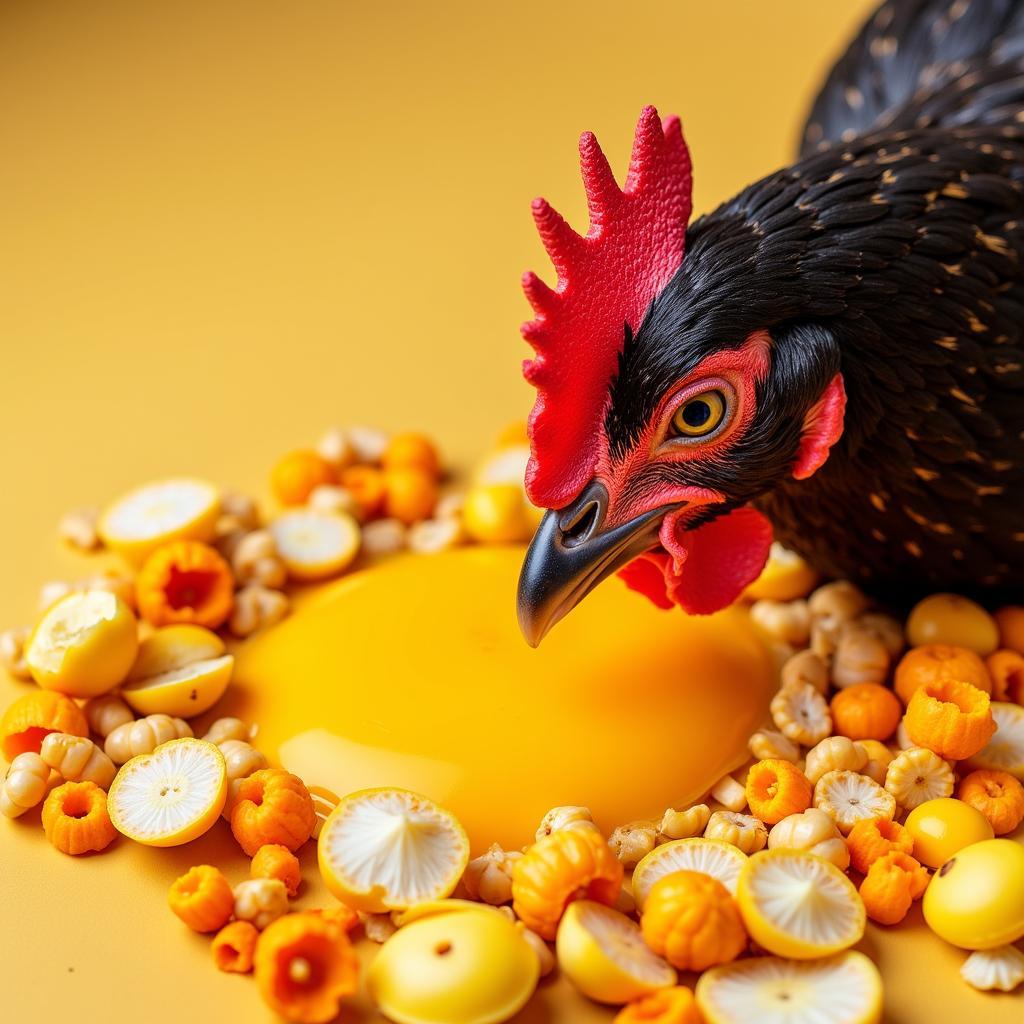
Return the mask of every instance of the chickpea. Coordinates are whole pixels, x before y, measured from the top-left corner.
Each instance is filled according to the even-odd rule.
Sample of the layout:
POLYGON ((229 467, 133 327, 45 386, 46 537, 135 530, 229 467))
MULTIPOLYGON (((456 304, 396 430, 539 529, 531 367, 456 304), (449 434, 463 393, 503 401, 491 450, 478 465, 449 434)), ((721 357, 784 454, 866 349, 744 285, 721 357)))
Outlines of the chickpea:
POLYGON ((711 812, 707 804, 701 803, 692 806, 684 811, 678 811, 672 808, 667 809, 662 817, 659 829, 660 834, 671 840, 701 836, 705 829, 710 818, 711 812))
POLYGON ((656 846, 658 831, 657 825, 649 821, 635 821, 617 827, 613 831, 608 841, 609 846, 623 865, 627 867, 633 867, 656 846))
POLYGON ((827 664, 819 655, 812 650, 804 650, 793 655, 783 666, 781 672, 781 682, 783 686, 794 683, 810 683, 821 695, 827 693, 829 685, 829 676, 827 664))
POLYGON ((257 583, 250 583, 236 593, 234 606, 229 621, 229 628, 234 635, 243 638, 277 623, 287 615, 290 605, 287 595, 280 591, 266 587, 257 583))
POLYGON ((492 844, 486 853, 470 861, 463 876, 463 883, 470 897, 491 905, 497 906, 510 902, 512 898, 512 872, 515 862, 522 857, 522 853, 517 851, 505 851, 499 844, 492 844))
POLYGON ((241 538, 235 546, 230 561, 237 584, 242 585, 253 583, 275 590, 280 589, 286 582, 288 573, 284 562, 280 557, 273 537, 268 530, 254 530, 241 538))
POLYGON ((406 547, 407 529, 402 522, 394 518, 383 518, 368 523, 363 527, 362 536, 362 546, 364 551, 371 555, 384 555, 396 553, 406 547))

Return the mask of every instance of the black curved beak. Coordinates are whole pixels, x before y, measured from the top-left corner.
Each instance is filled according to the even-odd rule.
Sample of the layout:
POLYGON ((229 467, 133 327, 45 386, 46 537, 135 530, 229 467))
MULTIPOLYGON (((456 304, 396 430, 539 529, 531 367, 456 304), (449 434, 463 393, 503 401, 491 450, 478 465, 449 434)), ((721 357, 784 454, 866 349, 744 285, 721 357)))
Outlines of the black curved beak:
POLYGON ((598 584, 633 559, 656 545, 663 516, 679 504, 657 508, 608 530, 603 529, 609 503, 607 491, 601 483, 593 480, 570 505, 545 513, 527 552, 520 574, 517 597, 517 612, 521 630, 529 645, 536 647, 553 625, 565 616, 598 584))

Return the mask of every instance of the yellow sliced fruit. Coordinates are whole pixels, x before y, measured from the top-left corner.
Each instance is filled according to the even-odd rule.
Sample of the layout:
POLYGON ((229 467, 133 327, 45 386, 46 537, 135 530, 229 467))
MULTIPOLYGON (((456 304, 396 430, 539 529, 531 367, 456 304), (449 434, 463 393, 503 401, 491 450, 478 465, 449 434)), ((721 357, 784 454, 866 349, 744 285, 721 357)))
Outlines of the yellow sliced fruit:
POLYGON ((707 1024, 863 1024, 876 1024, 882 1019, 882 982, 877 967, 863 954, 853 950, 828 958, 803 962, 772 957, 759 957, 737 961, 707 970, 697 981, 695 992, 697 1004, 707 1024))
POLYGON ((777 542, 772 542, 769 559, 758 578, 745 589, 743 597, 750 600, 762 600, 790 601, 806 596, 813 588, 818 578, 817 573, 797 554, 787 549, 777 542))
POLYGON ((137 620, 125 602, 109 591, 91 590, 69 594, 49 607, 31 634, 25 648, 25 657, 32 676, 42 688, 61 692, 69 696, 87 698, 105 693, 123 681, 135 659, 138 646, 137 620))
POLYGON ((234 665, 234 656, 225 655, 220 657, 202 660, 152 677, 123 685, 120 696, 140 715, 164 714, 185 719, 199 715, 210 709, 223 695, 230 684, 234 665))
POLYGON ((498 484, 516 485, 523 491, 527 465, 530 455, 529 444, 519 444, 500 448, 487 456, 478 464, 473 475, 473 482, 481 485, 498 484))
POLYGON ((393 922, 399 928, 420 919, 444 913, 475 912, 502 913, 498 908, 487 904, 467 899, 447 898, 420 903, 393 915, 393 922))
POLYGON ((559 967, 581 993, 598 1002, 615 1005, 622 1004, 675 984, 677 977, 675 969, 651 951, 644 941, 639 926, 619 911, 594 901, 579 900, 569 904, 560 922, 556 939, 556 950, 559 967))
POLYGON ((384 943, 367 972, 367 991, 385 1017, 400 1024, 496 1024, 509 1020, 526 1004, 536 988, 540 968, 538 957, 514 925, 501 914, 479 911, 471 913, 443 913, 416 920, 403 927, 384 943))
POLYGON ((769 952, 795 959, 812 959, 836 953, 858 942, 864 933, 866 918, 864 905, 854 885, 844 873, 832 863, 807 851, 777 849, 762 851, 751 856, 740 875, 736 899, 751 938, 769 952))
POLYGON ((135 661, 126 680, 130 683, 184 667, 198 661, 217 658, 226 653, 226 646, 222 638, 211 630, 192 624, 175 624, 155 630, 140 643, 135 661))
POLYGON ((1024 706, 1007 702, 992 702, 990 706, 997 730, 988 744, 968 760, 970 767, 1005 771, 1024 781, 1024 706))
POLYGON ((320 870, 326 886, 339 899, 355 909, 371 913, 405 909, 418 904, 447 898, 458 884, 469 860, 469 841, 463 828, 454 816, 425 797, 404 789, 379 788, 359 791, 343 798, 325 821, 317 844, 320 870))
POLYGON ((143 845, 166 847, 184 844, 202 835, 217 821, 225 802, 227 792, 226 761, 220 749, 208 741, 187 737, 165 742, 150 754, 136 756, 123 765, 111 785, 108 796, 108 811, 115 828, 127 837, 143 845))
POLYGON ((358 552, 360 544, 360 529, 355 519, 348 514, 297 510, 279 515, 269 526, 279 554, 292 577, 298 580, 309 581, 328 578, 341 572, 352 562, 358 552))
POLYGON ((205 542, 212 539, 220 512, 221 496, 218 488, 205 481, 192 478, 173 478, 145 485, 122 496, 105 509, 98 522, 98 531, 105 544, 133 562, 140 563, 158 547, 173 540, 192 539, 205 542))
POLYGON ((656 847, 637 864, 632 879, 633 894, 638 909, 642 910, 645 900, 655 882, 666 875, 681 870, 693 871, 711 876, 721 882, 731 894, 735 895, 740 873, 748 857, 735 846, 722 840, 694 837, 667 842, 656 847))

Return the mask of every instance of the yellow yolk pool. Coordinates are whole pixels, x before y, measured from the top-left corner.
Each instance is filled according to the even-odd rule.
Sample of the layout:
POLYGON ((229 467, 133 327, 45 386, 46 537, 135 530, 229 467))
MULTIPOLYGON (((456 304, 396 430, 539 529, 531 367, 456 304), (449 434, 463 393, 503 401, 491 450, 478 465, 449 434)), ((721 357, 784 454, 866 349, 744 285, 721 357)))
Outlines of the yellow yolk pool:
POLYGON ((746 738, 763 722, 773 683, 771 662, 740 608, 697 619, 657 609, 614 579, 602 584, 534 650, 521 638, 515 616, 515 590, 522 548, 471 548, 423 556, 404 556, 343 578, 304 603, 283 623, 239 648, 234 687, 218 714, 234 714, 259 724, 258 746, 306 781, 341 794, 370 786, 400 786, 421 792, 452 810, 465 825, 475 850, 494 840, 513 849, 530 842, 543 812, 558 804, 586 804, 604 829, 691 802, 747 757, 746 738))

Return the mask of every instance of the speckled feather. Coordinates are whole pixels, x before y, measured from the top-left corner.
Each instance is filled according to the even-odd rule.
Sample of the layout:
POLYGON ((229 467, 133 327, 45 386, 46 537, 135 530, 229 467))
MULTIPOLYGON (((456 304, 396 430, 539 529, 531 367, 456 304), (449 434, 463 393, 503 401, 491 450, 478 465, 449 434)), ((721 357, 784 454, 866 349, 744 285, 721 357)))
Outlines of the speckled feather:
POLYGON ((651 306, 635 338, 627 338, 605 423, 612 451, 622 453, 636 441, 665 390, 711 351, 740 345, 751 331, 767 327, 774 341, 772 370, 759 389, 756 421, 725 459, 649 468, 630 484, 639 490, 661 478, 720 489, 731 498, 726 509, 752 501, 771 517, 778 538, 830 574, 857 578, 890 593, 908 584, 971 589, 1024 586, 1024 275, 1024 5, 1003 0, 904 1, 882 5, 838 63, 812 110, 800 162, 766 177, 689 227, 684 265, 651 306), (848 399, 844 434, 825 466, 808 481, 795 481, 790 474, 804 415, 838 368, 844 375, 848 399))

